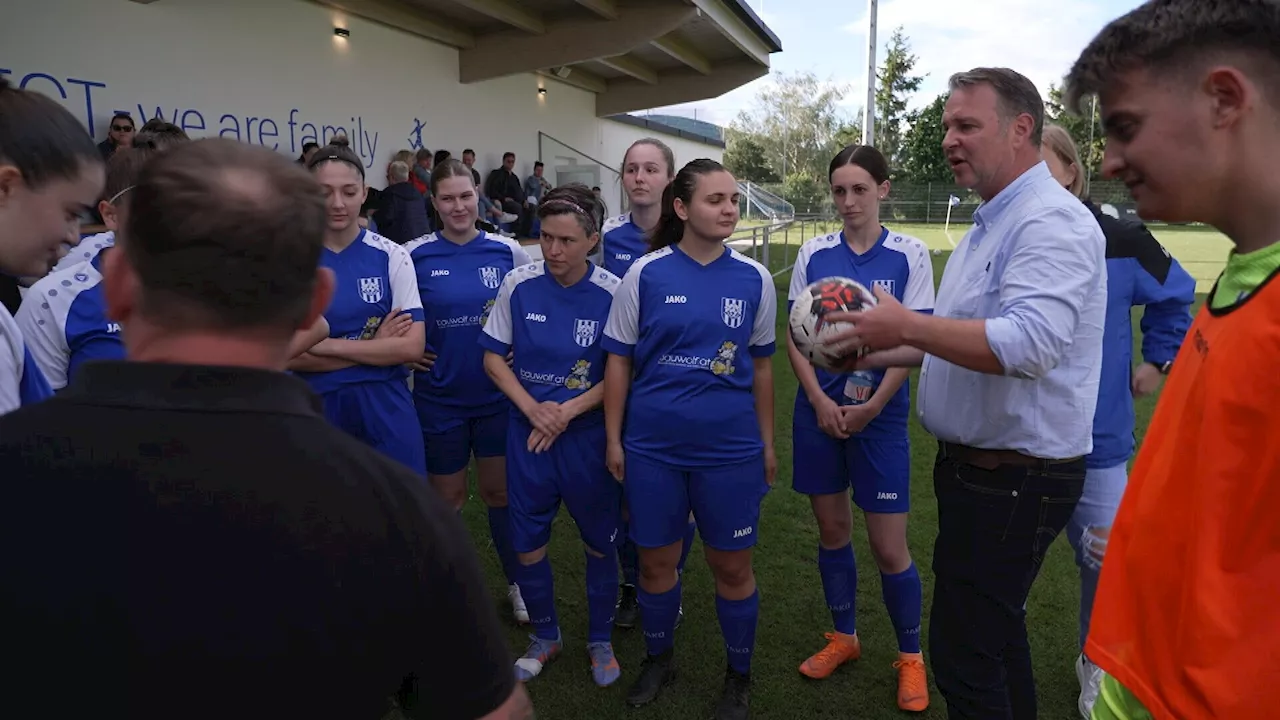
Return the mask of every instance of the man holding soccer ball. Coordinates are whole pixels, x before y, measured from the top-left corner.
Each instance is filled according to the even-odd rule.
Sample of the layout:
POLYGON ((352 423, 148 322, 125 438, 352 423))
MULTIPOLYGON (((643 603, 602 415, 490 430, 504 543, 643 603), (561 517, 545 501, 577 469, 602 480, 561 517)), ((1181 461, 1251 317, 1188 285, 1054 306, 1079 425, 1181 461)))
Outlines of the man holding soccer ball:
POLYGON ((939 439, 933 478, 940 516, 933 566, 936 579, 930 626, 931 666, 952 718, 1036 718, 1036 697, 1023 607, 1047 549, 1069 520, 1082 491, 1098 389, 1106 295, 1103 234, 1088 209, 1053 179, 1039 154, 1045 112, 1040 94, 1028 78, 1004 68, 980 68, 953 76, 944 114, 944 150, 958 182, 985 200, 974 214, 974 225, 949 258, 939 289, 933 316, 911 311, 878 287, 876 306, 860 312, 829 314, 826 320, 854 325, 830 338, 840 351, 869 351, 858 367, 871 368, 923 365, 916 405, 923 425, 939 439))

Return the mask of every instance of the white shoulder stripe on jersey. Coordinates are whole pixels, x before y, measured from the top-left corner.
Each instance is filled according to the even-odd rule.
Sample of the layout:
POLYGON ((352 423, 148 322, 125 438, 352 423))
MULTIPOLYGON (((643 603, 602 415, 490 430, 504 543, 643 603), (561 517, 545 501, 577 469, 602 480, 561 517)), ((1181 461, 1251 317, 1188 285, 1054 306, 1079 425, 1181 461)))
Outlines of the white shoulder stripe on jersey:
POLYGON ((428 234, 407 242, 404 246, 405 250, 411 253, 420 246, 437 241, 437 236, 434 232, 428 234))
POLYGON ((638 273, 650 264, 657 260, 670 256, 673 252, 672 246, 667 246, 657 250, 647 253, 633 263, 627 274, 628 276, 634 273, 638 273))
POLYGON ((595 265, 591 271, 590 281, 595 285, 609 292, 611 296, 615 295, 621 284, 621 279, 603 268, 595 265))
POLYGON ((607 233, 619 227, 621 227, 631 222, 631 213, 624 214, 608 218, 605 221, 601 233, 607 233))

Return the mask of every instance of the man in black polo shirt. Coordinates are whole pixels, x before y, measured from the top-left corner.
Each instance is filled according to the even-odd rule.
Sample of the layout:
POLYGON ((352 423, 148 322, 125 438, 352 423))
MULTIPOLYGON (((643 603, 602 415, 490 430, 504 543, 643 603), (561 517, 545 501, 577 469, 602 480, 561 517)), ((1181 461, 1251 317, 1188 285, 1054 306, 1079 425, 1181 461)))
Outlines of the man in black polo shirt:
POLYGON ((456 516, 415 474, 326 423, 305 383, 283 374, 293 331, 313 324, 328 304, 335 280, 328 270, 317 270, 326 213, 320 190, 308 174, 283 156, 232 141, 205 140, 174 148, 147 164, 130 196, 131 211, 115 252, 106 257, 104 289, 110 316, 121 323, 131 362, 91 364, 61 395, 0 419, 0 636, 9 659, 4 704, 20 714, 43 712, 146 718, 329 718, 377 720, 394 704, 409 718, 508 720, 533 716, 526 693, 514 683, 508 650, 468 538, 456 516))

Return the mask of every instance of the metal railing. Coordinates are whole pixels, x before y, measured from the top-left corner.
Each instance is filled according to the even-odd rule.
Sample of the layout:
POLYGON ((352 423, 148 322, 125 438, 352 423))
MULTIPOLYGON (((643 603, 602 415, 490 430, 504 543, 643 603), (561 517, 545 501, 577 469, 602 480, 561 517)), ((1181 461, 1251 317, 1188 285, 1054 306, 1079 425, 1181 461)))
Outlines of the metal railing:
POLYGON ((749 256, 766 267, 774 278, 789 272, 793 266, 800 246, 807 240, 833 231, 840 224, 830 217, 823 215, 808 215, 768 224, 741 226, 725 241, 729 246, 749 256))

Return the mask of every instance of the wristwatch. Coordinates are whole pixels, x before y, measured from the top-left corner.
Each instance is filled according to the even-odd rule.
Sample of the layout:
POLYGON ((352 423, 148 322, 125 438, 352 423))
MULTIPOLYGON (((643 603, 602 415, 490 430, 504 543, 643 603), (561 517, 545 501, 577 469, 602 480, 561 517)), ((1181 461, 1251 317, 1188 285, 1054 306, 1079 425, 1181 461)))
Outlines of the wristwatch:
POLYGON ((1173 363, 1172 359, 1171 360, 1157 366, 1159 371, 1163 375, 1167 375, 1170 373, 1173 363))

